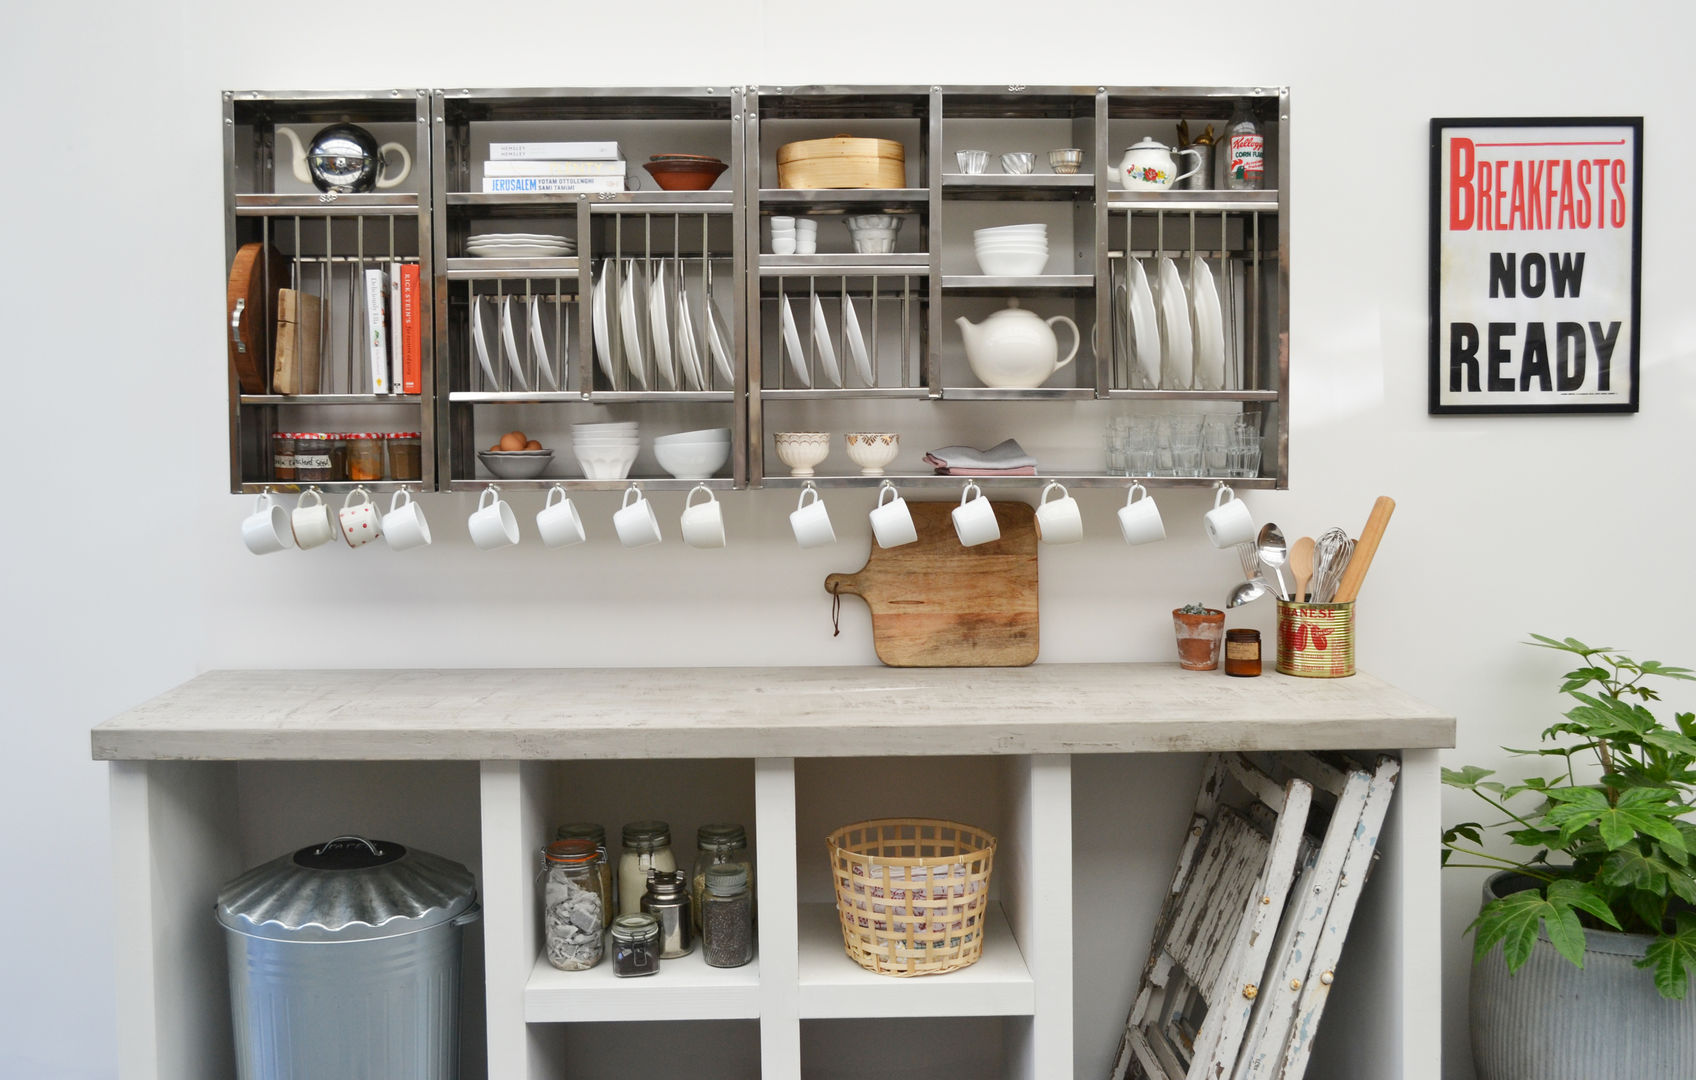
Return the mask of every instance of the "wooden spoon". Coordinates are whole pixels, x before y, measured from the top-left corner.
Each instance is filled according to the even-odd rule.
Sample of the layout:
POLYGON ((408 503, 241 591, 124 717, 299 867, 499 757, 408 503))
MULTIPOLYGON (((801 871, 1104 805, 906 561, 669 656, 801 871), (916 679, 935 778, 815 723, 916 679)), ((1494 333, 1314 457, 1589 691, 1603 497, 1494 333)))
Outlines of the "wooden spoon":
POLYGON ((1381 495, 1376 501, 1346 567, 1335 598, 1336 603, 1349 603, 1355 601, 1395 507, 1394 499, 1381 495))
POLYGON ((1305 603, 1313 567, 1312 557, 1315 544, 1313 537, 1304 536, 1296 539, 1291 548, 1289 561, 1295 585, 1294 601, 1298 603, 1305 603))

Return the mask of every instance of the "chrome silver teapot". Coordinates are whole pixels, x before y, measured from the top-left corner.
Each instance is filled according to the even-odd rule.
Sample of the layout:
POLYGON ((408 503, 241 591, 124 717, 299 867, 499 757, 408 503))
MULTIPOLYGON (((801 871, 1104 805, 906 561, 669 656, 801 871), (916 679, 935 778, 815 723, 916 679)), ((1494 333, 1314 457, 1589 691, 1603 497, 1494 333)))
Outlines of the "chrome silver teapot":
POLYGON ((341 123, 322 129, 313 137, 309 146, 303 146, 298 135, 287 127, 276 128, 292 145, 292 173, 298 181, 315 185, 320 191, 344 194, 392 188, 403 182, 411 172, 411 157, 405 146, 395 141, 380 145, 367 130, 349 123, 341 123), (392 175, 388 175, 387 158, 392 151, 401 161, 392 175))

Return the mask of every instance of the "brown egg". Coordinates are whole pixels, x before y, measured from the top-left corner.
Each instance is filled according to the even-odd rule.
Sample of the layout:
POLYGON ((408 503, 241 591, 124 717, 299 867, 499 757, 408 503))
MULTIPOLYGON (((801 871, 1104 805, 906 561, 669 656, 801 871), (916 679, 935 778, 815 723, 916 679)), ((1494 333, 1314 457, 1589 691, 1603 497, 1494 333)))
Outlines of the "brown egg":
POLYGON ((531 439, 527 442, 524 449, 533 451, 543 449, 542 445, 539 441, 531 439))
POLYGON ((491 445, 489 449, 490 452, 499 452, 501 449, 501 445, 498 441, 497 443, 491 445))
POLYGON ((502 451, 518 451, 524 449, 526 441, 521 432, 512 432, 502 436, 497 448, 502 451))

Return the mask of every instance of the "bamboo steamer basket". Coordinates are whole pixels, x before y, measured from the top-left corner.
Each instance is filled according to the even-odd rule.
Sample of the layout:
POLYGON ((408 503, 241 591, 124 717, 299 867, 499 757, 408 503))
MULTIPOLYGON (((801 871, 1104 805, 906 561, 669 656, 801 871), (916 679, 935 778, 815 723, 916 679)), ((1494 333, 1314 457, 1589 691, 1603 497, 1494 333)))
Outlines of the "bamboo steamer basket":
POLYGON ((839 135, 828 138, 797 141, 780 146, 776 156, 779 186, 788 189, 900 188, 905 186, 904 147, 900 141, 839 135))
POLYGON ((989 886, 996 845, 993 835, 972 826, 939 819, 897 818, 861 822, 838 829, 827 838, 838 913, 847 955, 868 971, 888 976, 909 977, 946 973, 974 964, 982 955, 990 899, 989 886))

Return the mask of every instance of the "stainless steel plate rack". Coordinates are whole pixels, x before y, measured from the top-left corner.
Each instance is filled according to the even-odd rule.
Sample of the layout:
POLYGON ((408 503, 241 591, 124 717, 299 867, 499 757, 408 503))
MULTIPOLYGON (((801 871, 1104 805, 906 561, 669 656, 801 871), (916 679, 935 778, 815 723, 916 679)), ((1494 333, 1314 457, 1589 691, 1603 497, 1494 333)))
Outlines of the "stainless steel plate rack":
MULTIPOLYGON (((270 450, 274 431, 361 428, 420 431, 424 465, 421 481, 365 482, 367 489, 436 486, 431 449, 434 441, 433 333, 430 326, 429 99, 427 90, 398 89, 362 92, 292 92, 230 91, 223 93, 226 271, 244 244, 259 242, 277 251, 285 261, 281 281, 263 269, 261 289, 272 298, 282 288, 295 288, 319 300, 319 326, 296 332, 314 334, 311 350, 297 337, 297 352, 318 354, 318 393, 282 395, 272 383, 276 338, 266 326, 259 365, 265 380, 264 392, 243 394, 232 370, 228 375, 231 491, 294 490, 304 486, 274 479, 270 450), (364 270, 392 271, 397 264, 420 265, 421 394, 372 394, 370 361, 363 334, 368 312, 364 291, 364 270), (304 143, 325 125, 350 121, 370 130, 382 142, 399 142, 411 156, 410 175, 395 189, 353 194, 327 194, 296 178, 285 127, 304 143)), ((352 489, 354 483, 316 482, 322 490, 352 489)))

